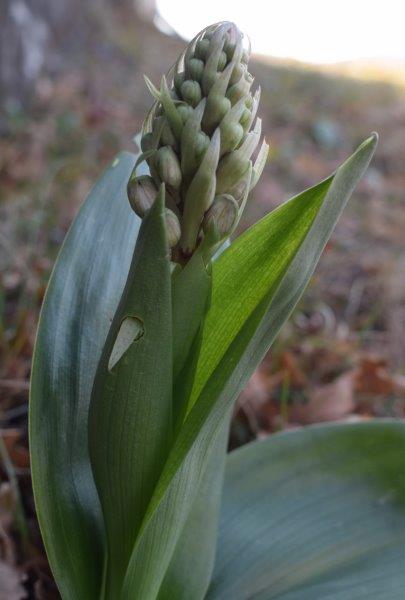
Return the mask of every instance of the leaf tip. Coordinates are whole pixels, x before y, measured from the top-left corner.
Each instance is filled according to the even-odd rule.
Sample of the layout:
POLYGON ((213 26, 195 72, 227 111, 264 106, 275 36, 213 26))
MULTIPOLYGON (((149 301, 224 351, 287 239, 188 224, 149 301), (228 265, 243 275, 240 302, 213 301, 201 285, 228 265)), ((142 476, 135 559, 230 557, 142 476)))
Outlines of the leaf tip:
POLYGON ((370 136, 361 144, 360 148, 366 146, 371 146, 374 152, 375 147, 376 147, 379 140, 379 134, 375 131, 370 134, 370 136))
POLYGON ((163 213, 165 206, 165 184, 162 182, 159 188, 159 190, 155 201, 161 212, 163 213))

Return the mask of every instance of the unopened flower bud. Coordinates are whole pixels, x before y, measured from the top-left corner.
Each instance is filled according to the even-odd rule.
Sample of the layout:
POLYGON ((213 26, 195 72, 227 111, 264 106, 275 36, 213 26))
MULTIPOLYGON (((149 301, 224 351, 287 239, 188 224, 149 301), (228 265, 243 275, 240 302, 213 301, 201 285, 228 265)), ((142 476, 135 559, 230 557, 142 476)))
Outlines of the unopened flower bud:
POLYGON ((253 97, 249 95, 245 100, 245 104, 246 108, 250 110, 251 111, 253 107, 254 103, 253 97))
POLYGON ((268 153, 268 145, 264 142, 253 164, 251 157, 260 140, 260 119, 252 132, 260 97, 260 89, 251 94, 252 77, 247 66, 251 48, 244 49, 245 38, 236 26, 226 21, 209 27, 189 44, 176 62, 167 79, 163 76, 159 89, 146 77, 146 83, 155 101, 143 124, 141 146, 144 154, 139 158, 147 161, 155 188, 147 198, 142 190, 141 202, 139 189, 131 180, 129 189, 137 198, 137 210, 144 213, 160 184, 166 184, 165 205, 173 212, 168 214, 168 230, 171 246, 178 244, 173 260, 186 261, 204 238, 204 248, 215 250, 215 245, 222 242, 217 236, 228 236, 240 217, 250 191, 262 172, 268 153))
POLYGON ((230 61, 231 60, 235 51, 236 45, 235 43, 230 41, 226 41, 224 46, 224 50, 227 55, 227 57, 230 61))
POLYGON ((242 126, 238 123, 230 122, 225 121, 223 125, 222 122, 220 126, 221 132, 221 154, 227 153, 235 149, 241 141, 244 134, 244 130, 242 126))
POLYGON ((171 147, 167 146, 163 146, 157 151, 155 159, 155 164, 157 172, 162 182, 175 189, 179 188, 181 183, 182 177, 179 160, 178 160, 177 156, 171 147))
POLYGON ((187 105, 183 104, 185 105, 180 105, 177 107, 177 111, 181 118, 183 124, 185 124, 188 119, 193 113, 193 109, 191 106, 187 105))
POLYGON ((231 86, 235 84, 242 78, 244 74, 246 69, 245 66, 240 63, 238 63, 234 68, 229 82, 231 86))
MULTIPOLYGON (((237 147, 232 145, 238 137, 238 144, 241 139, 239 136, 241 130, 239 126, 239 121, 245 109, 245 99, 242 99, 230 109, 221 121, 220 125, 221 135, 221 156, 237 147)), ((242 136, 244 132, 242 127, 242 136)))
POLYGON ((239 180, 229 191, 239 206, 241 206, 243 200, 246 196, 249 191, 251 182, 252 174, 252 168, 251 161, 249 161, 248 166, 246 170, 244 175, 239 180))
POLYGON ((231 103, 229 99, 223 96, 219 95, 213 95, 208 97, 208 100, 202 123, 204 129, 210 134, 221 121, 226 114, 231 108, 231 103))
POLYGON ((227 56, 225 52, 223 51, 222 51, 219 57, 218 61, 218 65, 217 67, 218 71, 223 71, 227 63, 227 56))
POLYGON ((152 206, 156 198, 157 192, 158 191, 152 177, 145 175, 140 177, 132 176, 127 185, 127 191, 128 197, 131 207, 140 218, 143 218, 147 212, 152 206))
POLYGON ((201 59, 195 58, 191 58, 188 64, 188 70, 191 78, 196 81, 200 81, 202 77, 204 69, 204 63, 201 59))
POLYGON ((242 77, 237 83, 231 86, 227 92, 227 97, 231 102, 232 106, 233 105, 244 96, 248 94, 251 86, 251 82, 244 77, 242 77))
POLYGON ((247 65, 249 61, 250 56, 250 52, 245 48, 243 51, 241 58, 241 62, 247 65))
POLYGON ((184 100, 193 107, 197 106, 201 99, 201 89, 199 83, 196 81, 191 80, 187 80, 182 83, 181 89, 181 93, 184 100))
POLYGON ((157 89, 148 77, 144 76, 144 79, 147 86, 152 95, 161 106, 173 132, 177 139, 179 139, 183 125, 182 120, 176 109, 175 101, 173 98, 173 90, 169 89, 165 76, 162 77, 161 81, 160 90, 157 89))
POLYGON ((223 50, 223 46, 225 42, 225 26, 220 25, 213 35, 209 45, 202 82, 202 89, 205 95, 208 95, 218 76, 218 66, 223 50))
POLYGON ((224 194, 215 197, 214 202, 204 216, 203 229, 205 232, 213 223, 220 239, 224 238, 230 234, 237 219, 239 209, 238 205, 232 196, 228 194, 224 194))
POLYGON ((179 220, 175 213, 166 207, 165 212, 165 219, 167 240, 170 248, 172 248, 177 245, 180 239, 181 233, 181 229, 179 220))
POLYGON ((170 146, 173 148, 177 148, 177 141, 170 127, 169 123, 165 120, 162 130, 160 138, 161 143, 166 146, 170 146))
POLYGON ((152 132, 149 132, 142 136, 141 141, 141 148, 143 152, 147 152, 153 148, 153 136, 152 132))
POLYGON ((220 134, 217 128, 212 138, 209 147, 205 153, 204 157, 188 189, 185 200, 183 215, 181 245, 183 252, 187 255, 191 254, 195 247, 201 222, 204 214, 212 204, 214 198, 216 185, 216 171, 218 164, 220 145, 220 134))
POLYGON ((245 108, 239 121, 243 129, 245 129, 248 124, 249 124, 251 115, 251 111, 247 108, 245 108))
POLYGON ((250 189, 252 189, 257 183, 263 171, 265 165, 268 158, 269 150, 269 146, 264 138, 261 147, 255 161, 254 166, 253 164, 252 180, 250 184, 250 189))
POLYGON ((200 59, 205 60, 208 52, 209 44, 209 40, 205 38, 200 40, 199 40, 196 45, 195 52, 195 56, 200 59))
POLYGON ((202 82, 203 90, 205 95, 206 94, 207 95, 209 91, 213 86, 217 80, 220 74, 219 74, 216 69, 215 71, 207 71, 209 72, 204 71, 202 82))
POLYGON ((197 144, 201 144, 201 140, 199 140, 199 135, 201 132, 201 121, 205 109, 206 101, 204 98, 200 103, 192 112, 190 117, 185 124, 183 128, 181 140, 181 167, 183 176, 183 180, 186 185, 191 181, 191 178, 194 174, 200 163, 197 156, 197 144))
POLYGON ((182 72, 177 73, 174 75, 173 82, 176 90, 181 96, 181 87, 183 83, 185 80, 185 74, 183 70, 182 72))
POLYGON ((195 156, 198 163, 200 162, 204 155, 210 143, 210 139, 208 135, 201 131, 197 134, 195 144, 195 156))
POLYGON ((244 175, 249 164, 251 156, 256 148, 260 138, 261 130, 261 120, 257 119, 255 129, 247 135, 240 147, 231 153, 224 156, 219 164, 217 172, 217 193, 225 193, 234 187, 244 175))

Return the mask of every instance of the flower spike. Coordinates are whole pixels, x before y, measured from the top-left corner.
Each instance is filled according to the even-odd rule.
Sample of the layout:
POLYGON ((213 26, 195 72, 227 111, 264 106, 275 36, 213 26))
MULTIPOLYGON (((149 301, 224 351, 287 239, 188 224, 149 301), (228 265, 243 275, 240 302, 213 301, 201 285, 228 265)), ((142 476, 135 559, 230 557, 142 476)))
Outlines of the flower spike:
POLYGON ((131 176, 128 189, 131 206, 142 218, 151 206, 151 199, 161 184, 165 183, 165 203, 169 210, 167 224, 173 261, 184 264, 206 237, 204 247, 215 244, 232 233, 239 219, 249 192, 258 181, 268 156, 268 144, 263 142, 255 160, 251 159, 261 141, 261 120, 256 118, 260 97, 260 88, 252 92, 253 78, 248 69, 250 43, 232 22, 220 22, 201 31, 187 46, 158 88, 145 76, 145 82, 155 101, 143 124, 141 143, 143 158, 149 166, 150 178, 131 176))

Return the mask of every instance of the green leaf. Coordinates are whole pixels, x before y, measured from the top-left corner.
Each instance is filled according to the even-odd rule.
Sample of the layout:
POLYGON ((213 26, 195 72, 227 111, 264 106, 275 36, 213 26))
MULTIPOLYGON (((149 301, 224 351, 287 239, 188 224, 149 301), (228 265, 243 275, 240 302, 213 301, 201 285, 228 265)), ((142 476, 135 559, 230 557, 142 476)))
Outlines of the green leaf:
POLYGON ((266 600, 354 600, 401 600, 405 587, 404 557, 405 553, 405 424, 400 422, 372 422, 359 424, 318 426, 292 432, 273 435, 266 440, 252 443, 230 454, 227 465, 216 564, 207 600, 256 598, 266 600))
POLYGON ((219 515, 229 431, 229 422, 225 422, 222 432, 218 435, 205 472, 198 487, 196 498, 184 525, 172 559, 168 568, 158 596, 159 600, 185 600, 202 598, 209 585, 214 564, 219 515))
POLYGON ((90 405, 89 424, 89 439, 91 462, 105 520, 108 556, 106 582, 107 598, 118 598, 126 568, 139 527, 166 458, 171 441, 172 429, 172 343, 171 273, 164 214, 164 187, 162 186, 156 202, 142 222, 127 282, 105 344, 96 376, 90 405), (109 368, 110 358, 118 343, 125 350, 113 367, 109 368), (123 323, 135 318, 139 325, 128 337, 128 331, 122 332, 123 323), (125 339, 123 344, 118 340, 121 336, 125 339))
POLYGON ((205 264, 202 252, 197 250, 185 267, 173 275, 172 284, 173 332, 173 375, 174 383, 173 398, 174 420, 176 430, 180 425, 187 409, 187 404, 193 383, 202 336, 202 324, 209 306, 211 291, 211 272, 210 265, 205 264))
MULTIPOLYGON (((191 598, 196 599, 208 588, 214 561, 219 510, 229 428, 229 419, 217 439, 207 467, 199 485, 196 499, 185 523, 173 557, 167 571, 158 598, 178 600, 191 598), (194 575, 185 578, 184 574, 190 572, 194 575)), ((173 304, 175 341, 179 350, 177 357, 178 364, 182 367, 174 387, 174 399, 177 404, 180 424, 184 418, 188 399, 192 386, 201 343, 203 318, 209 305, 211 286, 211 270, 205 266, 203 257, 204 249, 201 245, 179 277, 173 281, 173 304), (188 360, 184 359, 188 352, 188 360)), ((228 244, 217 253, 219 255, 228 244)))
POLYGON ((102 349, 126 279, 140 222, 130 209, 126 195, 126 185, 136 158, 128 153, 123 153, 114 161, 91 191, 70 230, 61 250, 50 280, 41 314, 33 361, 30 400, 30 442, 32 475, 37 513, 47 553, 56 582, 64 599, 87 600, 98 596, 102 574, 104 531, 99 503, 94 484, 87 447, 87 418, 92 384, 102 349))
POLYGON ((191 404, 196 400, 203 387, 226 354, 233 341, 262 303, 266 312, 270 299, 271 305, 266 322, 262 324, 264 340, 258 344, 251 362, 256 363, 260 360, 256 355, 265 353, 278 330, 289 314, 301 295, 319 259, 321 253, 337 221, 355 186, 367 167, 374 151, 377 140, 376 136, 372 136, 362 144, 352 156, 330 177, 316 186, 300 194, 265 217, 236 240, 213 265, 213 285, 211 307, 205 322, 202 346, 191 404), (266 335, 264 329, 270 332, 270 342, 266 335))
POLYGON ((176 548, 183 527, 194 502, 224 423, 228 419, 233 402, 260 361, 301 295, 339 216, 358 181, 367 167, 376 146, 376 136, 372 136, 339 168, 334 176, 301 194, 266 217, 233 243, 213 264, 213 283, 212 302, 207 315, 196 379, 188 415, 177 437, 156 489, 136 542, 127 571, 123 589, 123 598, 127 600, 155 598, 176 548))

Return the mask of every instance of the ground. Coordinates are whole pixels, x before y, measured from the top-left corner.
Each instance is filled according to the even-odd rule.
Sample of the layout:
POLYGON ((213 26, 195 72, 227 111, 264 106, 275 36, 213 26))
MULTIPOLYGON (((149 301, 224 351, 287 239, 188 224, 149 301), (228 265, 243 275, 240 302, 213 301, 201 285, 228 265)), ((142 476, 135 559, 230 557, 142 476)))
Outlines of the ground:
MULTIPOLYGON (((328 176, 373 129, 381 135, 377 153, 329 243, 303 299, 239 401, 231 433, 231 447, 279 430, 327 420, 405 416, 405 292, 404 288, 405 258, 403 251, 405 170, 402 163, 405 150, 405 89, 390 83, 360 81, 300 66, 255 59, 250 67, 263 92, 260 112, 272 155, 249 204, 241 227, 246 227, 294 194, 328 176)), ((85 50, 71 52, 58 75, 44 76, 37 83, 31 109, 26 113, 12 108, 2 126, 0 145, 0 277, 0 446, 1 468, 0 502, 0 599, 14 600, 25 596, 43 599, 58 597, 47 568, 35 516, 30 481, 27 441, 27 404, 31 357, 40 307, 52 264, 69 225, 96 177, 121 149, 134 149, 131 137, 137 132, 151 100, 141 77, 146 72, 154 82, 171 66, 183 44, 123 15, 106 16, 85 50)))

